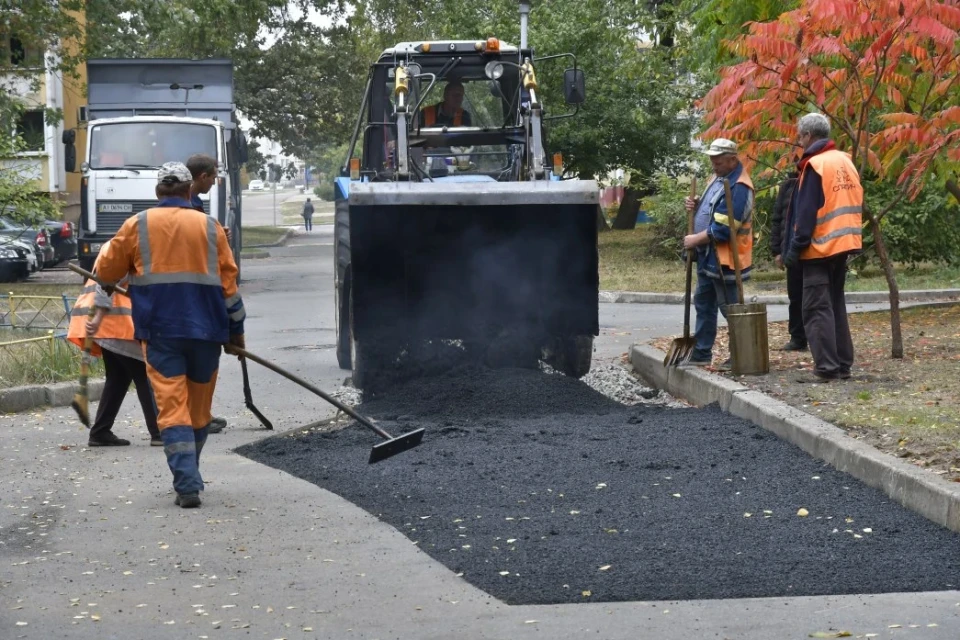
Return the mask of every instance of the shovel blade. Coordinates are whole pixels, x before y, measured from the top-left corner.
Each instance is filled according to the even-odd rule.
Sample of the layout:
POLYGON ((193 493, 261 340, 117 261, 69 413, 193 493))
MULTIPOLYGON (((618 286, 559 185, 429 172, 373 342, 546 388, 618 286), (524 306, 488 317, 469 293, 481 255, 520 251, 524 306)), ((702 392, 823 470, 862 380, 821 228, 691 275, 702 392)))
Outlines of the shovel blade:
POLYGON ((695 348, 695 338, 691 337, 687 338, 675 338, 669 351, 665 357, 664 362, 664 366, 678 366, 689 361, 695 348))
POLYGON ((370 457, 368 462, 372 464, 393 456, 418 446, 422 441, 425 430, 423 427, 405 434, 392 438, 374 446, 371 451, 370 457))

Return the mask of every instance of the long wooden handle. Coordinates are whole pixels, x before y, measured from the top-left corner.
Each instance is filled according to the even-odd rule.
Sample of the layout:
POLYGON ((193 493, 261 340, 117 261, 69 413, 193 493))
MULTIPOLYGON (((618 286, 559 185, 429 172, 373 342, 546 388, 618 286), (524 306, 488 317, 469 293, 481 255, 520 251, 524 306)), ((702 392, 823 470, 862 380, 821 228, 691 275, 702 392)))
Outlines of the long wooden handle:
POLYGON ((77 265, 68 262, 67 267, 76 273, 94 281, 102 287, 111 288, 116 292, 127 296, 129 295, 128 291, 123 287, 116 285, 109 286, 104 284, 104 282, 95 274, 82 268, 77 265))
MULTIPOLYGON (((740 225, 736 219, 733 207, 732 191, 728 179, 724 177, 723 182, 726 206, 731 233, 730 248, 734 265, 736 283, 738 294, 738 303, 743 305, 744 301, 743 285, 742 282, 739 257, 739 242, 738 238, 740 225)), ((719 265, 721 278, 722 278, 722 265, 719 265)))

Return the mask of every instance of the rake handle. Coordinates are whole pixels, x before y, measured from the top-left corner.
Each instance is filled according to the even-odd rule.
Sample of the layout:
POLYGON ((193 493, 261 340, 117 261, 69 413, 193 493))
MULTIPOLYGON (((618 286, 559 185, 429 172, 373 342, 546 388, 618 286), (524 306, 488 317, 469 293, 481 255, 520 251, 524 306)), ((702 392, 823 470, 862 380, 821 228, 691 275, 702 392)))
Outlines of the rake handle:
MULTIPOLYGON (((269 361, 238 347, 231 347, 231 351, 235 354, 259 364, 269 369, 319 396, 364 426, 372 430, 385 439, 392 440, 393 438, 390 434, 322 390, 306 381, 269 361)), ((104 285, 96 275, 76 265, 68 264, 69 268, 77 273, 95 281, 102 286, 104 285)), ((113 286, 115 291, 124 295, 129 295, 124 287, 113 286)))
MULTIPOLYGON (((686 251, 684 314, 683 334, 685 339, 690 338, 690 312, 692 289, 692 280, 693 250, 686 251)), ((695 218, 697 209, 695 208, 688 214, 688 235, 694 234, 695 218)), ((697 180, 695 175, 691 180, 691 197, 696 201, 697 195, 697 180)))

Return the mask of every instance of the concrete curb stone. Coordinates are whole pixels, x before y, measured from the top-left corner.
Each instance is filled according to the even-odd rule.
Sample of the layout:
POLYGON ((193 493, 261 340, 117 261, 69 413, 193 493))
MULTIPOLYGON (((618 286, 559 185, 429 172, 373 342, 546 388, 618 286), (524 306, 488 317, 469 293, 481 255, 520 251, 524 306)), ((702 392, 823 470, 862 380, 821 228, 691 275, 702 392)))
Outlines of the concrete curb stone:
MULTIPOLYGON (((683 304, 685 295, 677 293, 660 293, 616 291, 600 291, 599 296, 599 301, 605 303, 675 304, 683 304)), ((923 302, 928 301, 960 300, 960 289, 934 289, 900 291, 900 302, 913 301, 923 302)), ((885 291, 867 291, 863 292, 846 292, 845 299, 848 304, 885 303, 889 301, 889 293, 885 291)), ((788 304, 789 300, 786 295, 753 295, 746 297, 746 303, 788 304)))
POLYGON ((764 394, 707 371, 663 366, 664 353, 648 345, 636 345, 631 348, 630 360, 638 374, 651 384, 698 406, 718 402, 724 411, 752 422, 800 448, 809 454, 883 492, 896 502, 953 531, 960 532, 960 485, 948 482, 911 464, 888 455, 847 435, 842 429, 764 394))
MULTIPOLYGON (((0 390, 0 412, 9 413, 16 413, 46 406, 68 406, 79 391, 79 382, 63 382, 47 385, 29 385, 9 388, 0 390)), ((90 401, 98 401, 103 393, 104 379, 93 379, 88 381, 88 396, 90 401)))

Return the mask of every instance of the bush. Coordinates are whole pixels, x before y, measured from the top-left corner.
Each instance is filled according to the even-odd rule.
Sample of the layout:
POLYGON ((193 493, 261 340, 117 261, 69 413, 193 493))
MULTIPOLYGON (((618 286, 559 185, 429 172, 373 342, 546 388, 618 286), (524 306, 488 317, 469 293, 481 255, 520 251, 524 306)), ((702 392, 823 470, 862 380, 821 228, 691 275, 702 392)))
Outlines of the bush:
MULTIPOLYGON (((960 242, 960 213, 950 196, 938 186, 928 184, 914 201, 901 201, 881 222, 889 255, 894 262, 915 266, 923 262, 955 265, 960 263, 960 253, 956 250, 960 242)), ((887 183, 869 183, 865 185, 865 197, 870 210, 879 213, 895 196, 895 186, 887 183)), ((876 260, 872 236, 867 225, 864 236, 864 251, 870 253, 869 259, 876 260)))
POLYGON ((324 201, 335 201, 335 194, 333 182, 324 182, 315 187, 313 191, 317 198, 324 201))

